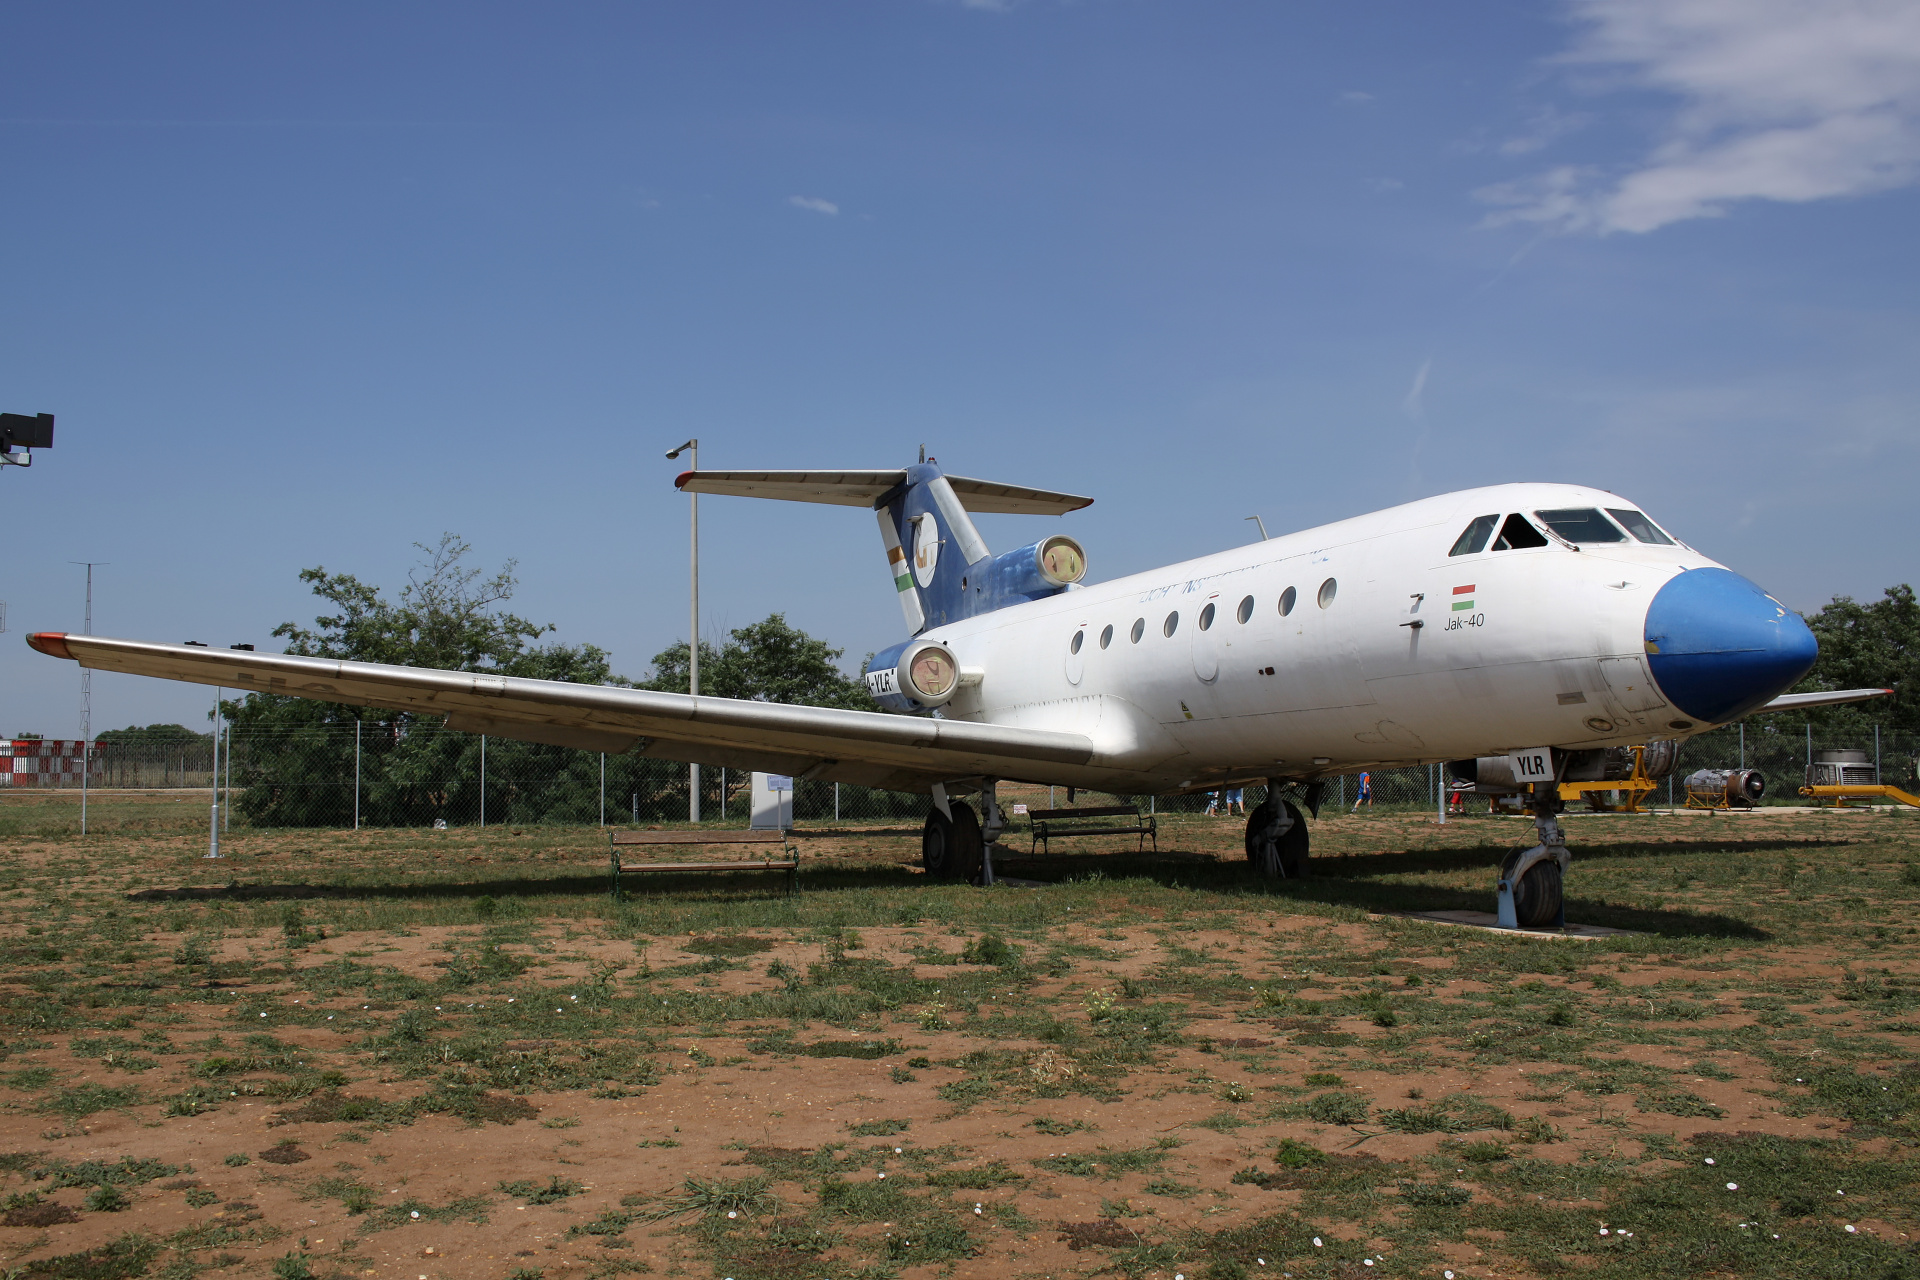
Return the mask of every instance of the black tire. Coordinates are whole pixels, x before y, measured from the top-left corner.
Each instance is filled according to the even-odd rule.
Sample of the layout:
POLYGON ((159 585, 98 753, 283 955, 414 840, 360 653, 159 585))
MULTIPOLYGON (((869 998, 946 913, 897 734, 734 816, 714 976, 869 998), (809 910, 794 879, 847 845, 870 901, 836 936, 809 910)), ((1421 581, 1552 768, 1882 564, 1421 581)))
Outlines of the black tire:
POLYGON ((1270 793, 1268 799, 1249 814, 1245 838, 1246 857, 1260 875, 1270 878, 1302 879, 1309 874, 1310 838, 1304 817, 1294 804, 1270 793), (1259 838, 1272 821, 1274 811, 1268 806, 1282 804, 1293 819, 1288 829, 1273 842, 1271 848, 1260 848, 1265 842, 1259 838))
POLYGON ((974 810, 966 803, 950 802, 952 812, 953 854, 949 869, 949 878, 968 883, 977 883, 982 873, 984 864, 984 844, 980 825, 974 810))
POLYGON ((951 820, 936 808, 930 812, 923 828, 922 847, 922 866, 928 877, 943 880, 972 880, 980 874, 982 863, 982 840, 977 817, 968 805, 950 801, 951 820))
MULTIPOLYGON (((1560 919, 1563 903, 1563 879, 1560 865, 1556 859, 1546 858, 1534 863, 1513 887, 1513 898, 1517 925, 1523 928, 1544 928, 1553 926, 1560 919)), ((1502 872, 1502 879, 1509 878, 1506 868, 1516 865, 1526 850, 1515 850, 1508 858, 1502 872)))
POLYGON ((930 879, 947 879, 953 851, 953 823, 936 808, 930 811, 923 828, 922 843, 922 869, 930 879))

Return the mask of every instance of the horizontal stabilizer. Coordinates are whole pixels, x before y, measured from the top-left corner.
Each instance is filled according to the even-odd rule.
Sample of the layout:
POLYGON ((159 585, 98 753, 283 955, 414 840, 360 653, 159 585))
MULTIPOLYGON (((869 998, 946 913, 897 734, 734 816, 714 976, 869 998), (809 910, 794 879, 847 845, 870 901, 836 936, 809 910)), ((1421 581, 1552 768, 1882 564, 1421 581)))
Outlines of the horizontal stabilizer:
MULTIPOLYGON (((872 508, 883 495, 908 481, 905 469, 873 471, 703 471, 682 473, 675 486, 686 492, 744 496, 872 508)), ((1089 506, 1093 498, 950 475, 945 479, 970 513, 1060 515, 1089 506)))
POLYGON ((1778 711, 1802 709, 1864 701, 1880 697, 1891 696, 1895 691, 1890 688, 1863 688, 1848 690, 1825 691, 1784 695, 1776 698, 1757 709, 1753 714, 1778 711))

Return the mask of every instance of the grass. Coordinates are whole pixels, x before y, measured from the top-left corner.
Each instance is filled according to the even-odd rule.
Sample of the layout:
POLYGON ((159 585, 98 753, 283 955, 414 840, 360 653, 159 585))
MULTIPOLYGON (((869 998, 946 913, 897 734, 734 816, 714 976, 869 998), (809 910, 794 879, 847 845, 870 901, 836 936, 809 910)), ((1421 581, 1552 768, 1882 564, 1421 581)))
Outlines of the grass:
POLYGON ((1492 867, 1523 827, 1498 819, 1328 818, 1315 825, 1315 877, 1273 884, 1248 876, 1229 824, 1165 815, 1162 858, 1087 848, 1001 867, 1046 888, 987 892, 922 882, 898 863, 907 844, 847 837, 809 858, 799 895, 688 878, 615 903, 588 860, 597 831, 235 833, 232 864, 200 864, 191 826, 116 799, 83 845, 41 796, 0 797, 17 850, 0 875, 1 1188, 7 1212, 46 1212, 45 1242, 4 1263, 26 1275, 186 1276, 244 1248, 256 1270, 355 1271, 331 1247, 424 1222, 488 1236, 540 1214, 559 1250, 521 1272, 730 1274, 738 1280, 1078 1269, 1142 1276, 1433 1274, 1475 1251, 1499 1274, 1899 1276, 1920 1223, 1920 1005, 1915 828, 1885 815, 1574 820, 1569 915, 1637 934, 1573 945, 1450 930, 1384 913, 1488 905, 1492 867), (531 1145, 525 1168, 438 1166, 449 1188, 419 1191, 436 1143, 489 1141, 502 1127, 531 1145), (297 1190, 301 1216, 277 1221, 237 1193, 265 1175, 297 1190), (248 1135, 208 1151, 184 1140, 211 1112, 248 1135), (625 1108, 647 1114, 616 1158, 595 1152, 625 1108), (1095 1223, 1065 1221, 1064 1195, 1104 1204, 1095 1223), (266 1161, 287 1133, 310 1162, 266 1161))

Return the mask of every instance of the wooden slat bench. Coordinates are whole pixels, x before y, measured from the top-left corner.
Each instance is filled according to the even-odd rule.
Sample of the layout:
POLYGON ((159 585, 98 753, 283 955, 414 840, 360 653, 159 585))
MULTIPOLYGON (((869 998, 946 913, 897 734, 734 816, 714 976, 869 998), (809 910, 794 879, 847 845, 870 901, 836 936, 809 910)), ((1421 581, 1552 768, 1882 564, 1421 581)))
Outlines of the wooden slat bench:
POLYGON ((1151 838, 1157 853, 1157 820, 1153 814, 1141 814, 1134 805, 1029 810, 1033 847, 1029 850, 1046 847, 1050 839, 1102 834, 1137 834, 1140 848, 1144 850, 1146 841, 1151 838), (1098 820, 1123 817, 1132 820, 1127 824, 1101 824, 1098 820))
POLYGON ((797 853, 784 831, 765 830, 667 831, 616 829, 610 832, 611 895, 618 898, 622 873, 696 873, 738 871, 785 871, 788 895, 794 890, 798 864, 797 853), (700 845, 778 845, 785 857, 721 861, 653 861, 622 863, 621 847, 696 846, 700 845))

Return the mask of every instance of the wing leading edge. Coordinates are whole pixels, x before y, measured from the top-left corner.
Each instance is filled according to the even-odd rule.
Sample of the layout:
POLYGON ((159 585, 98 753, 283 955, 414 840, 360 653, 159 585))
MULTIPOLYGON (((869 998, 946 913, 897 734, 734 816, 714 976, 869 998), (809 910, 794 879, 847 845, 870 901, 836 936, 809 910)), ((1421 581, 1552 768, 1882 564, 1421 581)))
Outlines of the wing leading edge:
POLYGON ((451 729, 611 753, 630 751, 665 759, 775 772, 904 790, 926 790, 932 783, 973 776, 1020 778, 1093 762, 1093 741, 1079 734, 860 711, 798 706, 512 677, 45 632, 28 636, 33 649, 92 668, 255 692, 445 716, 451 729))

